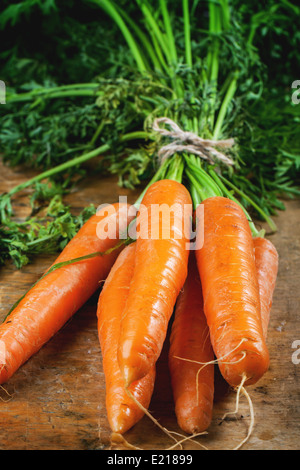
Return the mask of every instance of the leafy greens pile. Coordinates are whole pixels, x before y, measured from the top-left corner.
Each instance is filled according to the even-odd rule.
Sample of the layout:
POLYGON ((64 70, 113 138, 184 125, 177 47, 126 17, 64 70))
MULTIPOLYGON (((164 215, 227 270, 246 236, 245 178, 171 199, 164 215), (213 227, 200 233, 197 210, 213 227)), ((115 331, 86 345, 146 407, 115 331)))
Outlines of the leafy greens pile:
POLYGON ((195 0, 115 2, 110 0, 55 1, 28 0, 20 3, 3 2, 0 18, 0 26, 7 45, 0 57, 6 61, 1 70, 1 79, 8 83, 7 104, 0 108, 0 151, 6 164, 27 166, 39 170, 37 176, 0 197, 1 224, 0 228, 1 262, 11 257, 19 268, 28 262, 33 254, 59 251, 84 221, 84 215, 76 219, 63 203, 63 195, 75 184, 78 177, 89 178, 85 162, 101 155, 98 172, 118 174, 120 184, 131 188, 152 177, 157 169, 157 151, 165 141, 151 130, 155 117, 168 116, 182 128, 209 139, 235 138, 236 145, 229 151, 235 163, 234 169, 216 162, 213 166, 202 160, 196 173, 240 199, 245 207, 269 223, 271 230, 277 229, 270 217, 283 208, 281 196, 299 196, 300 142, 300 108, 291 101, 291 84, 297 77, 296 65, 299 61, 299 26, 300 10, 295 3, 286 0, 261 2, 218 0, 199 1, 195 0), (28 186, 32 187, 35 213, 22 223, 14 221, 11 199, 14 194, 28 186), (37 217, 39 200, 48 205, 46 222, 37 217), (35 32, 24 44, 22 32, 28 27, 35 32), (60 217, 48 220, 58 203, 60 217))

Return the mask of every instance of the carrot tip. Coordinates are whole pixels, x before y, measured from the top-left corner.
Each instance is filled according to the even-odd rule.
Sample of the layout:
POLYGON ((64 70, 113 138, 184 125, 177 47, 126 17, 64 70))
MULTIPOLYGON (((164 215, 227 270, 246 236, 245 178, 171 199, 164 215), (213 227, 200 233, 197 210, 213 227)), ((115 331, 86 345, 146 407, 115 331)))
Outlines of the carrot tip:
POLYGON ((117 434, 122 435, 132 427, 135 423, 133 421, 132 423, 128 421, 128 417, 126 421, 126 416, 123 415, 121 409, 118 415, 113 417, 110 421, 110 426, 112 431, 117 434))

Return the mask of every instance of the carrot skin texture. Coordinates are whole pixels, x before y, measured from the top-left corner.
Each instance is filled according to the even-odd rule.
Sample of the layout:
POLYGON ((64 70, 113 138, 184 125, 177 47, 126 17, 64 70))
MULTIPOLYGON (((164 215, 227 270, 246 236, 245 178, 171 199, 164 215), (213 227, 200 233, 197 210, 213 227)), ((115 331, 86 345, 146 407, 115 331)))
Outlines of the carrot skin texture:
MULTIPOLYGON (((108 421, 113 432, 123 434, 140 420, 144 413, 128 395, 126 391, 123 378, 117 360, 117 352, 121 318, 126 302, 128 295, 130 283, 133 273, 135 258, 135 242, 125 248, 119 255, 110 272, 105 282, 99 298, 97 310, 98 324, 98 333, 102 354, 106 386, 106 406, 108 421)), ((153 367, 149 373, 139 381, 133 383, 130 387, 130 391, 138 401, 146 408, 148 408, 153 391, 155 379, 155 367, 153 367)))
MULTIPOLYGON (((17 370, 23 364, 45 344, 70 318, 88 299, 98 288, 101 281, 105 279, 121 248, 115 250, 103 256, 98 256, 59 268, 51 272, 37 282, 27 293, 12 312, 0 326, 0 340, 5 350, 5 360, 1 363, 0 383, 6 382, 17 370)), ((109 220, 116 224, 117 229, 125 230, 129 222, 126 205, 114 204, 115 215, 107 215, 107 210, 103 209, 87 221, 56 259, 55 264, 86 255, 97 251, 104 252, 113 247, 119 242, 118 238, 112 239, 98 239, 97 234, 98 223, 109 220)))
POLYGON ((142 203, 143 211, 140 207, 138 218, 138 225, 140 236, 137 237, 135 269, 130 287, 127 303, 122 319, 118 353, 118 359, 121 371, 127 386, 146 375, 155 364, 161 352, 167 331, 168 323, 172 314, 176 299, 186 279, 189 252, 188 247, 190 232, 189 234, 192 211, 192 201, 187 189, 181 184, 172 180, 161 180, 150 186, 143 199, 142 203), (170 212, 170 233, 164 232, 166 224, 166 217, 161 217, 154 222, 153 213, 161 203, 167 208, 176 208, 175 212, 170 212), (143 227, 147 226, 146 234, 142 235, 143 227), (177 232, 181 222, 182 233, 177 232))
POLYGON ((246 375, 245 385, 255 384, 266 371, 269 365, 269 355, 263 334, 261 318, 259 290, 255 262, 253 240, 248 222, 242 210, 235 202, 223 197, 212 197, 203 201, 204 209, 204 243, 202 248, 196 251, 197 263, 203 290, 204 310, 209 327, 211 340, 215 355, 218 360, 221 373, 226 381, 232 386, 238 386, 246 375))
POLYGON ((214 355, 210 340, 209 331, 203 307, 202 289, 195 258, 194 253, 191 253, 189 258, 188 275, 182 291, 180 293, 176 304, 175 313, 170 336, 169 361, 169 367, 176 414, 178 424, 183 431, 189 434, 205 431, 211 423, 213 406, 214 390, 214 364, 206 365, 197 376, 197 372, 202 367, 201 363, 207 363, 214 360, 214 355), (199 362, 198 364, 176 358, 175 356, 199 362), (196 384, 198 379, 198 391, 196 384))
POLYGON ((261 309, 261 318, 264 337, 266 338, 269 322, 273 296, 278 270, 278 254, 275 247, 271 241, 260 237, 255 237, 253 240, 254 246, 255 262, 256 266, 260 297, 261 309))

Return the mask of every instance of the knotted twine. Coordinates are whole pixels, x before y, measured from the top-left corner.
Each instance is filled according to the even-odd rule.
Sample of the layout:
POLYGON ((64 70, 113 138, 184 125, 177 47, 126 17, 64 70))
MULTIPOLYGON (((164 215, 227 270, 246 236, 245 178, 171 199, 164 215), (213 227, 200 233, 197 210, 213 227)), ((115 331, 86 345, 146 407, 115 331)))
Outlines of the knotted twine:
POLYGON ((163 136, 171 138, 173 141, 160 148, 158 152, 158 157, 161 164, 167 159, 175 153, 184 152, 197 155, 201 158, 206 160, 213 164, 214 164, 216 159, 229 166, 233 165, 234 161, 228 156, 216 149, 215 147, 222 148, 231 148, 234 144, 234 139, 218 140, 203 139, 193 132, 183 131, 172 119, 164 117, 154 119, 153 130, 157 132, 163 136), (170 130, 160 127, 161 122, 167 125, 172 129, 170 130))

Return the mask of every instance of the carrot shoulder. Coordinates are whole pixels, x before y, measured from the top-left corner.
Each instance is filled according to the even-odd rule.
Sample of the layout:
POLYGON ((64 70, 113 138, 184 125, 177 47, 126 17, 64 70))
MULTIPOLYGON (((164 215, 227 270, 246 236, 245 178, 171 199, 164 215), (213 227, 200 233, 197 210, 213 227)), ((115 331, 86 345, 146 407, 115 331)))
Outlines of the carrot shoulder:
POLYGON ((261 310, 261 318, 264 337, 266 337, 268 328, 272 303, 273 295, 275 287, 278 270, 278 253, 271 241, 260 237, 256 237, 253 239, 254 247, 255 261, 257 273, 259 287, 261 310))
MULTIPOLYGON (((98 332, 103 361, 103 368, 105 376, 106 386, 106 406, 108 421, 113 432, 123 434, 141 419, 144 413, 138 405, 129 397, 124 385, 124 381, 120 371, 117 359, 117 352, 121 318, 127 299, 135 262, 135 242, 127 247, 120 253, 107 278, 104 285, 99 298, 97 311, 98 321, 98 332)), ((129 388, 130 392, 135 398, 144 408, 148 408, 153 391, 155 378, 155 368, 153 367, 147 375, 140 380, 132 384, 129 388)))
MULTIPOLYGON (((4 383, 14 374, 17 369, 44 345, 88 299, 97 289, 101 280, 105 279, 120 250, 118 248, 109 254, 98 256, 61 267, 51 272, 41 279, 33 286, 0 326, 0 341, 5 354, 1 357, 0 376, 0 383, 4 383)), ((127 205, 113 205, 114 212, 109 214, 105 208, 89 219, 68 244, 56 260, 55 263, 63 262, 87 255, 94 252, 104 252, 116 246, 119 242, 118 238, 110 238, 109 232, 106 239, 97 237, 97 228, 99 223, 108 222, 116 227, 118 233, 119 228, 125 230, 129 222, 127 212, 127 205)))
POLYGON ((269 365, 269 356, 262 329, 259 290, 255 262, 253 241, 248 221, 242 210, 235 202, 223 197, 212 197, 203 201, 204 209, 204 240, 203 247, 196 252, 197 262, 202 285, 204 304, 204 310, 210 330, 210 335, 214 351, 219 363, 220 372, 231 386, 238 386, 245 377, 245 385, 253 384, 265 373, 269 365))
POLYGON ((146 375, 155 364, 161 352, 167 331, 168 323, 172 314, 176 299, 186 279, 188 259, 189 226, 192 213, 192 204, 190 196, 186 188, 178 182, 171 180, 162 180, 151 185, 144 196, 138 216, 138 234, 136 244, 136 255, 135 266, 128 297, 122 320, 118 352, 118 357, 120 368, 127 386, 146 375), (167 211, 163 215, 156 217, 155 212, 159 206, 167 211), (146 226, 147 230, 142 229, 146 226))
POLYGON ((214 389, 214 364, 209 364, 204 367, 200 364, 205 364, 214 360, 214 355, 210 340, 209 331, 203 308, 202 290, 194 253, 190 254, 187 279, 176 303, 175 314, 170 336, 169 365, 176 414, 178 424, 183 431, 191 434, 204 431, 209 427, 212 417, 214 389))

